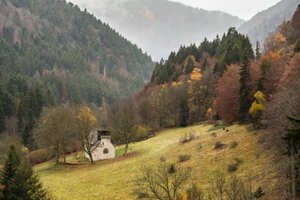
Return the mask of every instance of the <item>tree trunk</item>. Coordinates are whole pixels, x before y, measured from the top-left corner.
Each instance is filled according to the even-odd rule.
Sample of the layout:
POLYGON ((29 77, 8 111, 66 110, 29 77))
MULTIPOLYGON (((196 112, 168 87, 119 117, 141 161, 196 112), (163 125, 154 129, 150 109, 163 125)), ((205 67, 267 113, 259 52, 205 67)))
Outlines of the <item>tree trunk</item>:
POLYGON ((66 163, 66 150, 64 148, 63 155, 63 161, 65 165, 66 163))
POLYGON ((56 149, 56 163, 58 166, 59 162, 59 153, 56 149))
POLYGON ((90 159, 91 164, 95 163, 94 162, 93 158, 92 153, 89 152, 88 154, 90 159))
POLYGON ((129 142, 126 142, 124 152, 124 156, 126 156, 128 152, 129 142))
POLYGON ((60 155, 59 150, 59 144, 57 144, 55 150, 56 162, 57 166, 59 163, 59 159, 60 155))

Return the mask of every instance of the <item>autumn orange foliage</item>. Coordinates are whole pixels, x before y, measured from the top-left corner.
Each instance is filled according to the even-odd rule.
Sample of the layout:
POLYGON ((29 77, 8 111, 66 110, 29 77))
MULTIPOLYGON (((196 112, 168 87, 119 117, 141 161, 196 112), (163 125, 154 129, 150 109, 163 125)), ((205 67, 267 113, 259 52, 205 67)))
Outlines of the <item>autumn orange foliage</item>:
POLYGON ((239 82, 240 76, 239 74, 240 70, 240 66, 236 64, 228 66, 228 67, 226 71, 218 83, 217 90, 216 108, 218 114, 221 119, 229 123, 236 121, 238 118, 239 104, 240 106, 239 97, 239 92, 240 86, 239 82))
POLYGON ((267 62, 265 63, 269 63, 271 64, 279 60, 280 59, 280 55, 278 51, 268 51, 267 53, 262 56, 261 61, 262 63, 267 62))

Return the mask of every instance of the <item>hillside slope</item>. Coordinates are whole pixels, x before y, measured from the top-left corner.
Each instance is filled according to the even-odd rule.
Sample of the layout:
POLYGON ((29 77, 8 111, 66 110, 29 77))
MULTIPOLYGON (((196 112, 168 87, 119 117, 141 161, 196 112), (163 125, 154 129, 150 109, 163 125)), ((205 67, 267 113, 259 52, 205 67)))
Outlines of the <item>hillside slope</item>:
MULTIPOLYGON (((264 143, 267 133, 263 132, 248 132, 245 127, 236 125, 227 128, 228 132, 222 129, 216 130, 210 125, 199 125, 191 127, 165 130, 156 136, 146 141, 136 143, 131 146, 131 154, 127 157, 117 157, 116 159, 96 163, 95 165, 86 165, 57 168, 52 168, 53 163, 45 163, 35 167, 44 185, 56 199, 64 200, 71 199, 77 200, 82 199, 92 200, 95 199, 111 200, 120 199, 136 199, 132 193, 134 189, 134 181, 138 177, 140 166, 147 165, 158 164, 163 157, 169 162, 178 162, 178 156, 186 154, 191 155, 191 160, 181 163, 180 165, 192 168, 192 181, 200 186, 204 191, 208 190, 215 171, 224 171, 229 177, 230 175, 227 171, 227 166, 239 158, 241 162, 235 174, 245 178, 252 178, 255 190, 260 185, 266 194, 265 199, 275 199, 276 192, 275 185, 278 179, 276 170, 272 164, 271 159, 275 151, 271 148, 266 148, 264 143), (192 133, 199 138, 186 144, 180 144, 179 141, 184 135, 192 133), (215 144, 218 140, 227 145, 221 150, 214 150, 215 144), (239 144, 234 148, 230 148, 230 144, 235 141, 239 144)), ((75 155, 69 158, 68 162, 74 162, 75 155)), ((117 148, 120 155, 122 147, 117 148)))
POLYGON ((75 3, 93 13, 102 20, 109 24, 131 41, 141 47, 152 56, 155 60, 159 61, 161 57, 166 58, 170 51, 177 50, 182 45, 188 45, 192 43, 199 43, 206 37, 210 39, 218 34, 222 34, 224 32, 230 27, 236 27, 243 23, 243 20, 225 13, 217 11, 210 11, 189 7, 182 4, 163 0, 103 0, 99 1, 95 0, 88 0, 84 1, 74 0, 69 0, 75 3))
POLYGON ((103 93, 111 99, 115 99, 130 95, 138 89, 149 79, 154 67, 151 58, 142 52, 142 50, 128 41, 107 25, 98 20, 92 15, 87 12, 82 11, 76 6, 63 0, 42 0, 38 1, 30 0, 26 1, 8 0, 0 0, 1 17, 0 24, 0 52, 1 68, 4 75, 9 78, 11 74, 22 77, 27 80, 33 77, 41 80, 46 85, 50 85, 58 104, 63 92, 62 89, 63 82, 70 92, 69 96, 71 101, 80 101, 92 103, 98 103, 103 93))
POLYGON ((287 21, 290 20, 293 15, 295 11, 295 9, 300 2, 299 0, 283 0, 281 1, 275 5, 263 11, 258 13, 248 21, 241 25, 238 29, 241 33, 246 34, 248 35, 252 43, 253 44, 255 44, 258 40, 261 44, 264 42, 265 38, 271 34, 275 33, 278 27, 283 21, 287 21))

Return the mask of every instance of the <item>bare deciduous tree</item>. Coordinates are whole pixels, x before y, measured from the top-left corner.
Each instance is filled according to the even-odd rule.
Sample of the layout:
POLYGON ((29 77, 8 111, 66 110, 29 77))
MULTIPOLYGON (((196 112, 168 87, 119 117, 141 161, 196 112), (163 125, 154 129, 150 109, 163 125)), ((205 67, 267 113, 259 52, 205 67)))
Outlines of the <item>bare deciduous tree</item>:
POLYGON ((190 175, 190 170, 165 163, 161 163, 158 167, 143 167, 141 171, 141 175, 136 183, 137 189, 137 193, 145 198, 149 199, 168 200, 174 200, 178 198, 184 191, 184 187, 188 182, 190 175))
POLYGON ((244 181, 236 176, 231 177, 230 179, 226 179, 224 174, 220 172, 218 172, 214 175, 214 179, 211 184, 211 189, 209 193, 209 199, 214 200, 244 200, 251 200, 255 199, 254 196, 253 187, 251 181, 244 181))
POLYGON ((137 112, 135 107, 131 101, 127 101, 123 103, 115 106, 111 113, 111 119, 110 121, 112 126, 112 130, 114 135, 121 143, 125 144, 125 147, 124 154, 125 156, 128 152, 129 144, 134 141, 135 138, 137 134, 137 129, 138 121, 139 121, 137 112))
POLYGON ((45 110, 42 115, 39 121, 37 126, 34 131, 34 135, 35 139, 40 147, 48 148, 51 149, 56 158, 55 160, 58 165, 60 157, 63 154, 63 162, 66 163, 66 155, 67 151, 66 150, 68 145, 69 145, 76 140, 74 132, 73 121, 71 110, 67 108, 62 107, 60 108, 53 108, 45 110))

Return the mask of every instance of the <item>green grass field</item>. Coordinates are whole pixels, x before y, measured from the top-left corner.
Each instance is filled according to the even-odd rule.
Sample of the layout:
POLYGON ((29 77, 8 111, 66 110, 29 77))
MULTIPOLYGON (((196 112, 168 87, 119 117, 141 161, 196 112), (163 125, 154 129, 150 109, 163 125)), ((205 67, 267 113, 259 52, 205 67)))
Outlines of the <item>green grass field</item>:
MULTIPOLYGON (((235 125, 226 128, 230 131, 227 132, 222 129, 212 131, 213 126, 209 125, 198 125, 185 128, 169 129, 162 131, 156 136, 148 140, 137 143, 131 145, 131 153, 126 157, 121 156, 122 147, 118 147, 117 151, 119 155, 116 159, 98 162, 93 165, 87 164, 62 167, 55 167, 52 162, 44 163, 35 167, 35 169, 44 185, 53 197, 54 199, 61 200, 69 199, 76 200, 94 200, 136 199, 132 193, 134 186, 134 181, 138 176, 140 167, 143 165, 159 164, 160 158, 164 157, 169 162, 177 162, 179 155, 186 154, 191 155, 191 160, 179 164, 192 168, 192 182, 197 183, 204 191, 208 189, 214 173, 217 171, 223 171, 229 176, 227 169, 227 165, 238 159, 242 162, 234 174, 252 179, 255 187, 261 186, 266 193, 266 199, 272 199, 272 189, 276 181, 276 174, 271 161, 272 150, 262 150, 261 145, 258 141, 266 133, 262 132, 248 132, 244 126, 235 125), (191 133, 195 134, 197 139, 185 144, 180 144, 179 141, 184 135, 191 133), (213 150, 217 140, 227 145, 221 150, 213 150), (234 148, 230 148, 230 142, 236 141, 239 144, 234 148)), ((74 162, 74 155, 68 158, 68 162, 74 162)))

